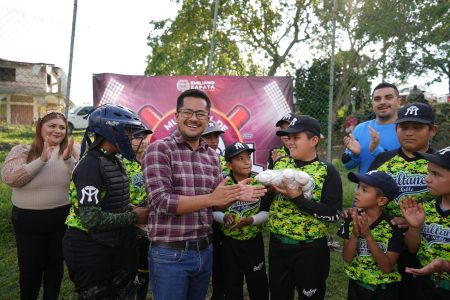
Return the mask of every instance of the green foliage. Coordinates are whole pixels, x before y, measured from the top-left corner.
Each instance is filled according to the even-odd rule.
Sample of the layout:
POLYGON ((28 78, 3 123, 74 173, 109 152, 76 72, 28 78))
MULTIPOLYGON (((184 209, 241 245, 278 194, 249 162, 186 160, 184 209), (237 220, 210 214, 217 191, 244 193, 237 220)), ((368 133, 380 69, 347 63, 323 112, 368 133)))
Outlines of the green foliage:
MULTIPOLYGON (((246 1, 236 0, 229 0, 219 2, 217 26, 215 35, 216 43, 213 65, 213 74, 220 75, 274 75, 281 66, 292 62, 291 52, 300 42, 309 40, 309 26, 311 22, 311 9, 317 1, 311 0, 294 1, 284 0, 275 2, 268 0, 246 1)), ((206 74, 211 42, 215 0, 180 0, 181 7, 175 20, 150 21, 152 28, 148 38, 148 44, 151 50, 147 60, 148 64, 145 75, 187 75, 206 74)))
MULTIPOLYGON (((206 74, 209 56, 214 12, 214 1, 204 0, 187 0, 182 2, 182 6, 175 20, 151 21, 152 29, 148 37, 148 44, 151 48, 151 52, 147 59, 148 63, 145 73, 147 75, 179 75, 206 74)), ((253 70, 257 67, 243 55, 241 55, 238 43, 231 33, 231 27, 219 26, 215 32, 216 45, 215 49, 214 74, 241 75, 246 75, 249 70, 253 70)), ((218 24, 226 23, 226 19, 230 12, 226 5, 220 4, 218 24)))
MULTIPOLYGON (((297 69, 294 90, 294 94, 297 100, 296 109, 296 113, 310 115, 318 119, 321 123, 322 128, 326 128, 328 121, 329 82, 329 72, 330 64, 329 59, 314 59, 310 67, 297 69)), ((336 55, 335 68, 335 74, 333 106, 333 114, 344 106, 350 104, 356 98, 355 95, 359 95, 359 97, 366 97, 363 95, 370 95, 369 75, 363 73, 359 73, 350 68, 345 67, 348 59, 348 53, 341 52, 336 55)))
POLYGON ((436 118, 435 123, 438 128, 438 132, 433 138, 431 142, 432 147, 436 149, 441 149, 450 145, 449 141, 450 141, 450 103, 439 103, 434 105, 434 109, 436 114, 436 118))

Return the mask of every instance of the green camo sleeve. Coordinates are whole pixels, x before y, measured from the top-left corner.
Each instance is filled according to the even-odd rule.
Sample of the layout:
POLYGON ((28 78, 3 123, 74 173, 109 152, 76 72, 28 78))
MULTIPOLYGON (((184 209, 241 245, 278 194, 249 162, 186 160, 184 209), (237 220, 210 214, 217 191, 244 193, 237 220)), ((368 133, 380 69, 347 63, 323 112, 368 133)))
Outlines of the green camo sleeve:
POLYGON ((88 230, 109 230, 126 227, 134 224, 137 222, 138 218, 137 214, 133 212, 117 213, 110 213, 102 211, 100 207, 92 206, 88 206, 86 207, 79 207, 79 215, 81 224, 88 230))

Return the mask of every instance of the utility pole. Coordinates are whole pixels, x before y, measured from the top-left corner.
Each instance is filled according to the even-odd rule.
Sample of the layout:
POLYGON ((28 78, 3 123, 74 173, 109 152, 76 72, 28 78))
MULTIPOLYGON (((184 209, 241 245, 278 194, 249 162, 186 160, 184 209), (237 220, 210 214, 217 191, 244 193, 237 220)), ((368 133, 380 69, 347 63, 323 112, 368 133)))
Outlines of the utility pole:
POLYGON ((212 36, 210 50, 210 54, 208 64, 208 75, 211 75, 212 71, 212 66, 214 53, 215 47, 215 35, 217 19, 218 11, 219 0, 215 0, 214 18, 213 23, 212 36))
POLYGON ((334 85, 334 76, 335 54, 335 42, 336 22, 337 0, 333 0, 333 4, 332 35, 331 47, 330 70, 330 80, 329 84, 330 88, 329 93, 329 103, 328 124, 328 128, 327 151, 327 160, 330 164, 332 161, 331 152, 332 154, 332 135, 333 107, 334 85))
POLYGON ((70 50, 69 63, 68 75, 67 84, 66 100, 65 115, 67 119, 68 115, 70 101, 71 78, 72 76, 72 67, 73 55, 74 43, 76 27, 77 6, 77 0, 74 0, 73 15, 72 25, 71 40, 70 50))

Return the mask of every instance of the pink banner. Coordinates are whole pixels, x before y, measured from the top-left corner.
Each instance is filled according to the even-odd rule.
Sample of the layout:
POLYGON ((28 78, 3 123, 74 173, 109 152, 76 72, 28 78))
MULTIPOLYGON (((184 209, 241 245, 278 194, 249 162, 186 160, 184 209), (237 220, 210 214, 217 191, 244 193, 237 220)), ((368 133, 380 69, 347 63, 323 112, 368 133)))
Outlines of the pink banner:
POLYGON ((156 76, 152 77, 109 74, 95 74, 93 78, 94 96, 94 106, 107 103, 119 104, 127 107, 137 112, 149 128, 153 130, 152 141, 162 138, 170 134, 177 126, 175 115, 177 98, 182 91, 192 88, 200 89, 207 93, 212 102, 211 117, 225 132, 222 137, 219 147, 222 151, 228 145, 236 141, 244 142, 256 149, 253 158, 255 171, 260 171, 266 168, 269 151, 274 147, 280 145, 280 140, 275 134, 276 130, 275 123, 293 108, 293 83, 291 77, 250 77, 228 76, 156 76))

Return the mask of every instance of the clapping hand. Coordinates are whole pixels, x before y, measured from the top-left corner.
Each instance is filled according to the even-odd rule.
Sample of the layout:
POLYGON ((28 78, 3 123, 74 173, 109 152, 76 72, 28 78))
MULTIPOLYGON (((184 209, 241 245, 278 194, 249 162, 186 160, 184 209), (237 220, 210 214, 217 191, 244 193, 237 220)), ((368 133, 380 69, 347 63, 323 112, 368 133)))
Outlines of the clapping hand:
POLYGON ((368 126, 370 135, 370 140, 369 149, 371 153, 377 148, 380 142, 380 136, 378 132, 370 126, 368 126))
POLYGON ((350 135, 344 137, 343 141, 346 148, 350 150, 353 154, 358 155, 359 155, 361 150, 361 146, 357 139, 351 134, 348 134, 350 135))
POLYGON ((263 196, 266 194, 267 190, 264 186, 255 186, 249 185, 247 184, 253 180, 253 178, 248 178, 244 180, 243 180, 238 183, 238 187, 239 186, 241 191, 240 192, 239 200, 242 201, 250 202, 257 201, 263 196))
POLYGON ((437 273, 437 278, 439 281, 441 277, 443 272, 449 272, 450 270, 450 262, 439 258, 436 258, 429 264, 419 269, 412 268, 406 267, 405 272, 410 274, 422 276, 423 275, 428 275, 433 273, 437 273))
POLYGON ((406 220, 411 227, 416 228, 421 228, 423 225, 425 221, 425 213, 422 204, 416 202, 413 198, 409 197, 401 201, 400 206, 403 215, 406 220))
POLYGON ((71 136, 68 141, 68 144, 66 148, 64 149, 63 154, 63 159, 66 160, 70 158, 72 156, 74 143, 73 136, 71 136))
POLYGON ((49 137, 45 138, 42 152, 40 158, 42 161, 47 162, 50 158, 52 153, 55 148, 55 146, 50 146, 48 142, 48 138, 49 137))

